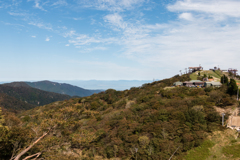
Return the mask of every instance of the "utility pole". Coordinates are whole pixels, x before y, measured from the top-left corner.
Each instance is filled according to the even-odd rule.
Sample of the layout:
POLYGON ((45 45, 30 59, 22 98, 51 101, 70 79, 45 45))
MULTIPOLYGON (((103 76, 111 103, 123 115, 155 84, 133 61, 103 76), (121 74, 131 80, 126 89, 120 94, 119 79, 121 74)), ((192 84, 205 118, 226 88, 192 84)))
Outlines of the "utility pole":
POLYGON ((237 96, 237 102, 239 99, 239 87, 238 85, 237 96))
POLYGON ((225 113, 222 113, 222 126, 224 126, 224 117, 225 113))
POLYGON ((137 160, 137 156, 138 148, 135 147, 136 156, 136 160, 137 160))
POLYGON ((223 83, 224 85, 225 74, 223 76, 223 83))

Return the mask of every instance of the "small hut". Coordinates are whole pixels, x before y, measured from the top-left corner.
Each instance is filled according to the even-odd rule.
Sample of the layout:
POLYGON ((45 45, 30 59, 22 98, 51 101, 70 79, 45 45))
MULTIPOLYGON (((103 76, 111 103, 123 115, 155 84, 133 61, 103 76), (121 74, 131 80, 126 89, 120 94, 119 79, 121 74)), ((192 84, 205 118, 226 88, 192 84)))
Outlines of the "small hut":
POLYGON ((221 87, 223 85, 219 82, 206 82, 204 83, 204 87, 207 87, 205 88, 210 87, 221 87))
POLYGON ((184 84, 182 82, 178 81, 179 82, 175 82, 174 81, 173 86, 182 86, 184 84))

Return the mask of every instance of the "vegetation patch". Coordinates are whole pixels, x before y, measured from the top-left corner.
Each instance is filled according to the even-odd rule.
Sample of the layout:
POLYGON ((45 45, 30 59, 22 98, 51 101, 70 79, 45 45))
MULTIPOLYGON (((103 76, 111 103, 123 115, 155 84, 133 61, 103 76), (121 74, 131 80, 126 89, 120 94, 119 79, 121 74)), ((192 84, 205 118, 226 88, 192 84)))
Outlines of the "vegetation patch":
POLYGON ((212 141, 208 140, 207 140, 202 143, 203 144, 198 147, 189 151, 187 155, 184 159, 187 160, 205 160, 206 158, 210 156, 210 151, 209 149, 214 146, 214 143, 212 141))
POLYGON ((240 158, 240 151, 239 153, 240 149, 240 144, 235 144, 230 146, 226 146, 222 149, 222 153, 228 157, 235 158, 240 158))

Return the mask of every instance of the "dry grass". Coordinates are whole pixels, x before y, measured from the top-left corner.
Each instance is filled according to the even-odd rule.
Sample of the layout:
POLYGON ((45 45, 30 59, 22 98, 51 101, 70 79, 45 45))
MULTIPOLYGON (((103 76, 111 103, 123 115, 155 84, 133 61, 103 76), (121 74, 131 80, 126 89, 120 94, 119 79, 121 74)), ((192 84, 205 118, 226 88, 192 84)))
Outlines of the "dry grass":
POLYGON ((211 159, 224 160, 229 159, 234 160, 233 158, 227 157, 223 154, 222 150, 225 146, 229 146, 232 142, 233 139, 234 141, 237 135, 237 132, 235 130, 227 129, 223 131, 216 131, 211 135, 207 138, 210 139, 215 145, 211 148, 210 149, 210 156, 205 160, 213 160, 211 159))

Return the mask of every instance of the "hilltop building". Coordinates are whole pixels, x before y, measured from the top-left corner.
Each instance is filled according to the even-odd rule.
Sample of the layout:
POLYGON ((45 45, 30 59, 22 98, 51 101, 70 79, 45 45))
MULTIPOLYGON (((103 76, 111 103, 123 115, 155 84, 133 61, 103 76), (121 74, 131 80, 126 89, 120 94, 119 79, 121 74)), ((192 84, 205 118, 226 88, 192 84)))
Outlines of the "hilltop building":
POLYGON ((189 68, 189 73, 192 73, 198 71, 202 71, 203 69, 204 68, 200 66, 198 67, 189 67, 188 70, 189 68))
POLYGON ((179 81, 177 82, 176 82, 172 85, 175 86, 182 86, 183 84, 183 83, 179 81))
POLYGON ((199 80, 190 80, 192 81, 187 81, 183 82, 183 86, 190 87, 203 87, 204 86, 204 82, 199 80))
POLYGON ((222 83, 218 82, 212 82, 214 81, 210 82, 205 82, 198 80, 190 80, 192 81, 179 82, 175 82, 174 81, 173 86, 179 86, 194 87, 207 87, 205 88, 210 87, 221 87, 222 85, 222 83))
POLYGON ((204 87, 207 87, 205 88, 210 87, 221 87, 222 85, 222 83, 218 82, 205 82, 204 85, 204 87))
POLYGON ((204 80, 203 81, 207 82, 208 81, 212 82, 213 80, 214 82, 214 79, 206 77, 202 79, 204 80))
POLYGON ((238 71, 239 70, 230 68, 229 67, 228 72, 234 74, 232 75, 236 76, 238 71))
POLYGON ((220 70, 220 68, 215 66, 213 69, 208 69, 213 71, 220 70))

